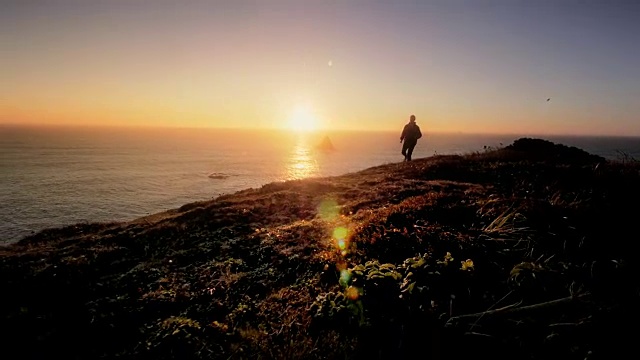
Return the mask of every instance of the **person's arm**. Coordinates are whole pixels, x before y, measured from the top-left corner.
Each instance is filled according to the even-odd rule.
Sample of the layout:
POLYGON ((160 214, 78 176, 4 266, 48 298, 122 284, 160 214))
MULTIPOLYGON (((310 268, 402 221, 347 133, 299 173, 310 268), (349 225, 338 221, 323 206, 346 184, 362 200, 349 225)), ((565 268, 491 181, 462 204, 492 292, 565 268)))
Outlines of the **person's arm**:
POLYGON ((400 142, 402 142, 406 135, 407 129, 406 125, 403 129, 403 130, 400 137, 400 142))

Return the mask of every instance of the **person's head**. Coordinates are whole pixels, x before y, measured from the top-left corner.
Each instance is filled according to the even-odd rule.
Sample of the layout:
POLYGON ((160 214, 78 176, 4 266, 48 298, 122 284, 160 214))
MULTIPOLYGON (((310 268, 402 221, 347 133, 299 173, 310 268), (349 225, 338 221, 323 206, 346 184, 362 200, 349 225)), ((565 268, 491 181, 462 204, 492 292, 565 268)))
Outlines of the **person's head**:
POLYGON ((410 122, 415 122, 416 120, 416 119, 415 115, 411 115, 410 118, 410 122))

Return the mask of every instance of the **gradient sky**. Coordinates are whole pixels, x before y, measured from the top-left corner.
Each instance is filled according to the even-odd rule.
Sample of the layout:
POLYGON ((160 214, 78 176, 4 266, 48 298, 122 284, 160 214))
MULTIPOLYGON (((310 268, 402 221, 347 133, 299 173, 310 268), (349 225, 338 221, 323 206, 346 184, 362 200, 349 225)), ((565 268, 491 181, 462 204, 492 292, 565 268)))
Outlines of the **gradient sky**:
POLYGON ((0 5, 0 123, 23 124, 145 125, 193 127, 286 127, 294 115, 301 112, 316 119, 319 126, 332 129, 399 130, 413 113, 425 131, 457 131, 470 133, 640 135, 640 1, 505 0, 325 1, 302 0, 154 1, 119 0, 61 1, 3 0, 0 5))

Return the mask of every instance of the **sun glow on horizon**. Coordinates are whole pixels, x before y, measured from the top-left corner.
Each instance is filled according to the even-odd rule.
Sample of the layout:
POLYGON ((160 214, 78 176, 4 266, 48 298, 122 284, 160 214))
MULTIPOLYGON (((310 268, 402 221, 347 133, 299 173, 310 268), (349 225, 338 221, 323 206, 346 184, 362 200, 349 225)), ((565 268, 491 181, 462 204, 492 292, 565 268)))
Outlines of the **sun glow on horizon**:
POLYGON ((287 129, 296 132, 312 132, 318 130, 319 126, 317 118, 309 106, 303 105, 298 105, 293 111, 288 121, 287 125, 287 129))

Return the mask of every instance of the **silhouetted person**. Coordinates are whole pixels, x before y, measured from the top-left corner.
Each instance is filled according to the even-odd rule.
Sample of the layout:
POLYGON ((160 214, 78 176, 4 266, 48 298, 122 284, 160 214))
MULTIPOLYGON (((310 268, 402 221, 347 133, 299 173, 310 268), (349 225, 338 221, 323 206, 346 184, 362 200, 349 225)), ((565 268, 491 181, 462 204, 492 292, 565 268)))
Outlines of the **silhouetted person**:
POLYGON ((416 124, 415 115, 411 115, 409 122, 404 127, 400 137, 401 144, 404 141, 402 148, 402 154, 405 158, 404 161, 411 161, 411 157, 418 140, 422 137, 421 131, 418 125, 416 124))

